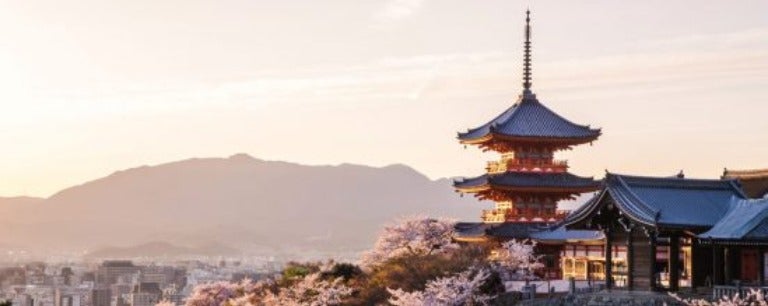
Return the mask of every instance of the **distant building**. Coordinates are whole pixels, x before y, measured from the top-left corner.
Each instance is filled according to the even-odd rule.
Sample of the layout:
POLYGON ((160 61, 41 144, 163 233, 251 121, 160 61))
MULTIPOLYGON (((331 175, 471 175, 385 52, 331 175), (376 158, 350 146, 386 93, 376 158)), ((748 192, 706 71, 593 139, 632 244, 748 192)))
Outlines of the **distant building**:
POLYGON ((124 303, 125 305, 129 304, 128 301, 128 296, 131 292, 133 287, 130 283, 120 283, 114 284, 109 286, 112 298, 117 304, 124 303))
POLYGON ((768 169, 737 170, 733 170, 725 169, 722 177, 728 179, 737 179, 740 183, 746 195, 752 198, 763 198, 768 196, 768 169))
POLYGON ((112 297, 110 289, 106 288, 98 288, 91 291, 91 300, 92 306, 111 306, 112 297))
POLYGON ((96 280, 97 284, 104 285, 111 285, 117 283, 119 278, 122 276, 128 276, 136 274, 140 269, 140 267, 134 265, 132 261, 116 260, 112 260, 108 261, 104 261, 98 269, 96 273, 96 280))
POLYGON ((14 306, 32 306, 34 305, 34 301, 30 294, 20 294, 15 297, 12 302, 14 306))
POLYGON ((131 306, 153 306, 161 301, 163 295, 162 291, 157 283, 141 282, 134 286, 132 291, 130 295, 129 302, 131 306))
POLYGON ((79 306, 83 305, 82 297, 79 293, 73 292, 68 292, 63 289, 59 288, 55 290, 54 299, 54 306, 79 306))

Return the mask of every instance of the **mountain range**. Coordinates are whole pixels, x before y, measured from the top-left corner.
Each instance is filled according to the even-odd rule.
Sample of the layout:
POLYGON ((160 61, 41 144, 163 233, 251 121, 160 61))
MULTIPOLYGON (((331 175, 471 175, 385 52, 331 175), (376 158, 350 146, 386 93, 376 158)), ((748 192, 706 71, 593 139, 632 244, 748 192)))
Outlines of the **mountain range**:
POLYGON ((394 165, 379 168, 348 164, 333 166, 310 166, 278 161, 265 161, 242 153, 226 158, 196 158, 152 166, 145 166, 116 172, 108 176, 65 189, 48 198, 0 198, 0 229, 5 235, 0 236, 0 249, 23 249, 29 252, 43 254, 63 253, 102 257, 125 257, 139 253, 175 255, 189 253, 209 255, 241 254, 297 255, 318 252, 334 253, 357 252, 370 247, 382 226, 400 216, 419 214, 450 217, 462 220, 478 220, 480 210, 491 205, 479 203, 470 197, 462 198, 452 190, 450 179, 431 180, 408 166, 394 165))

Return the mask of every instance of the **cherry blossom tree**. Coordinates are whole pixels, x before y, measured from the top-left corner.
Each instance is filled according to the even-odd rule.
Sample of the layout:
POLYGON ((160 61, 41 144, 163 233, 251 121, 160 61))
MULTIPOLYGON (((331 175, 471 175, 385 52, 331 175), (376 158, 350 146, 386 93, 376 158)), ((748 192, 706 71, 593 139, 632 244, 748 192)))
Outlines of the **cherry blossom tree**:
POLYGON ((768 306, 768 301, 762 291, 757 289, 753 289, 744 295, 737 294, 731 297, 725 296, 718 300, 714 301, 709 301, 702 299, 683 299, 673 293, 669 294, 684 305, 693 306, 768 306))
POLYGON ((364 254, 362 258, 362 264, 366 267, 370 267, 378 265, 390 259, 407 255, 420 256, 435 254, 447 251, 458 247, 452 240, 454 233, 454 229, 455 221, 447 219, 440 219, 430 218, 423 216, 412 216, 399 219, 396 223, 385 226, 374 246, 372 250, 364 254))
POLYGON ((498 251, 494 259, 500 270, 499 272, 508 272, 513 273, 518 278, 525 278, 531 275, 534 270, 544 266, 539 262, 541 257, 535 254, 536 241, 513 239, 502 244, 502 246, 498 251))
POLYGON ((199 285, 194 288, 193 292, 187 300, 185 306, 214 306, 227 305, 237 301, 237 305, 260 305, 262 299, 276 284, 270 280, 266 280, 255 282, 249 279, 242 280, 244 281, 234 283, 230 282, 217 282, 199 285))
POLYGON ((319 273, 314 273, 307 276, 303 279, 292 286, 281 288, 277 294, 268 293, 264 299, 264 305, 274 305, 297 306, 301 305, 310 306, 338 305, 342 304, 343 300, 352 294, 353 289, 347 286, 342 283, 342 278, 338 278, 331 281, 327 280, 322 280, 319 273))
POLYGON ((343 284, 343 280, 341 277, 331 280, 322 279, 323 273, 329 271, 331 264, 317 272, 305 276, 288 287, 278 288, 275 282, 271 280, 255 282, 247 279, 238 283, 218 282, 200 285, 195 288, 192 294, 186 301, 186 306, 299 306, 314 306, 339 305, 352 294, 353 289, 343 284))
POLYGON ((493 297, 481 293, 480 288, 490 276, 490 272, 486 269, 476 270, 471 269, 464 272, 448 277, 439 278, 431 281, 426 284, 426 288, 422 291, 406 292, 400 289, 393 290, 388 288, 388 290, 392 297, 388 300, 391 304, 399 306, 419 306, 423 305, 446 306, 475 305, 486 305, 493 297))

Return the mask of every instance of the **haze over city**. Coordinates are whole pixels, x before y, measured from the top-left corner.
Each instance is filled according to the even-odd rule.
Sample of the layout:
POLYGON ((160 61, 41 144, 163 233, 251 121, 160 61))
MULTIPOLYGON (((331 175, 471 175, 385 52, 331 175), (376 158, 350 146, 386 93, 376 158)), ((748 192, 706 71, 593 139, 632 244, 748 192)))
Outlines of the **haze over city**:
POLYGON ((522 36, 520 17, 528 6, 533 10, 533 89, 547 105, 573 121, 603 128, 603 137, 593 146, 559 154, 574 161, 573 172, 600 177, 605 170, 666 176, 683 168, 689 176, 718 177, 723 168, 764 168, 768 147, 752 145, 765 139, 768 87, 768 5, 765 1, 629 2, 601 1, 580 2, 464 1, 395 0, 387 1, 51 1, 8 1, 0 12, 0 106, 0 140, 5 144, 0 162, 0 194, 42 196, 122 169, 195 157, 225 157, 242 151, 259 158, 313 164, 356 163, 370 165, 407 164, 433 178, 479 174, 477 160, 496 158, 456 144, 455 133, 476 126, 513 103, 520 91, 522 36))
POLYGON ((0 171, 0 306, 182 306, 390 305, 399 306, 484 305, 638 306, 643 305, 700 306, 768 305, 768 39, 768 2, 763 0, 727 1, 690 1, 354 0, 175 0, 153 1, 42 0, 0 2, 0 171))

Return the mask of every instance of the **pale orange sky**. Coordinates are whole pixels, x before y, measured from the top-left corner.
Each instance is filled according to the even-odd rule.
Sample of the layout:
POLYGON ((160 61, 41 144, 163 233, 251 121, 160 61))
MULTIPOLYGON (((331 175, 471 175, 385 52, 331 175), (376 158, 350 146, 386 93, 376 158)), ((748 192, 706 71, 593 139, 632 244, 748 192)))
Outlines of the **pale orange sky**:
POLYGON ((603 128, 604 135, 592 146, 581 146, 558 157, 570 159, 573 173, 600 177, 605 171, 668 176, 683 168, 689 176, 717 177, 724 168, 768 168, 768 1, 762 1, 477 1, 439 0, 326 1, 203 0, 63 1, 4 1, 0 16, 0 138, 4 145, 0 157, 0 195, 47 196, 58 190, 126 168, 194 157, 224 156, 244 152, 259 158, 313 164, 357 163, 378 166, 403 162, 434 178, 482 173, 485 161, 497 157, 471 148, 464 150, 455 140, 456 132, 484 123, 513 103, 520 90, 523 12, 530 5, 533 19, 534 91, 545 104, 573 121, 603 128))

